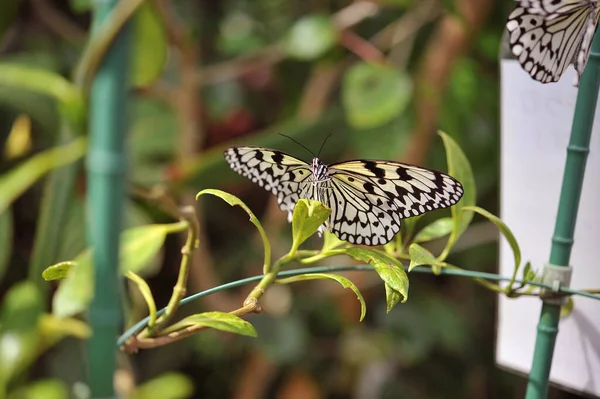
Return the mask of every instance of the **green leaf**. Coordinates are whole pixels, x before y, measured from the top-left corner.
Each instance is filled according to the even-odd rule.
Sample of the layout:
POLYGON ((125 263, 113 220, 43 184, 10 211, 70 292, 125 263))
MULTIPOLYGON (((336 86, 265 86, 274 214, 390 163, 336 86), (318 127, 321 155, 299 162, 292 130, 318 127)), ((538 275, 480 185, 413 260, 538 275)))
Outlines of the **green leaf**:
MULTIPOLYGON (((395 290, 402 298, 402 303, 406 302, 408 295, 409 282, 408 277, 402 265, 399 261, 380 251, 370 249, 353 247, 345 249, 343 253, 348 255, 357 260, 372 264, 375 270, 387 286, 388 284, 390 289, 395 290)), ((388 301, 388 312, 392 309, 393 305, 388 301)))
POLYGON ((413 270, 415 267, 423 265, 431 265, 434 274, 439 275, 442 267, 443 267, 443 263, 437 260, 435 256, 430 252, 416 243, 414 243, 410 246, 409 251, 410 259, 409 272, 413 270))
POLYGON ((289 31, 284 41, 285 51, 291 57, 303 60, 312 60, 318 58, 332 48, 337 42, 339 38, 339 33, 329 16, 323 15, 309 15, 299 19, 289 31))
POLYGON ((70 0, 70 5, 72 10, 77 14, 81 14, 90 11, 91 9, 92 0, 70 0))
POLYGON ((133 42, 132 67, 131 71, 132 75, 132 85, 139 88, 148 86, 155 82, 161 75, 167 59, 167 43, 165 31, 160 18, 154 6, 150 2, 145 2, 135 13, 133 19, 133 42))
POLYGON ((560 313, 560 317, 563 318, 569 316, 572 312, 574 308, 574 302, 572 297, 568 297, 567 302, 563 305, 561 307, 560 313))
POLYGON ((10 261, 11 254, 13 245, 13 224, 12 213, 10 209, 8 209, 3 212, 0 212, 0 282, 5 274, 10 261))
POLYGON ((64 338, 69 337, 74 337, 80 339, 86 339, 92 336, 92 332, 90 326, 84 322, 75 318, 58 318, 49 314, 44 314, 41 318, 39 325, 39 332, 42 337, 46 347, 50 347, 57 343, 64 338))
POLYGON ((342 84, 342 100, 345 110, 348 123, 355 128, 364 129, 376 127, 389 122, 400 114, 404 112, 412 96, 412 84, 408 75, 390 66, 362 62, 354 65, 346 72, 342 84))
POLYGON ((529 282, 534 280, 536 278, 536 274, 534 270, 532 269, 531 264, 529 261, 525 264, 523 271, 523 279, 524 283, 523 285, 529 282))
POLYGON ((462 209, 466 211, 476 212, 483 216, 495 224, 508 242, 513 252, 515 267, 514 265, 515 275, 519 268, 521 261, 521 253, 520 248, 517 241, 512 232, 504 222, 496 216, 492 214, 486 210, 476 206, 467 206, 462 209))
POLYGON ((449 217, 438 219, 428 225, 420 231, 416 236, 414 240, 415 243, 431 241, 444 236, 450 234, 454 226, 453 219, 449 217))
POLYGON ((317 201, 302 199, 300 199, 294 209, 292 220, 292 227, 293 241, 291 253, 294 253, 304 241, 314 234, 327 219, 331 213, 331 210, 321 203, 317 201))
POLYGON ((34 156, 0 176, 0 213, 3 213, 13 201, 45 174, 53 169, 70 163, 79 159, 85 154, 86 148, 86 143, 85 138, 79 138, 63 146, 53 148, 45 151, 34 156))
POLYGON ((83 122, 85 114, 85 102, 81 91, 72 83, 63 77, 55 73, 43 69, 21 64, 4 62, 0 64, 0 87, 15 88, 25 89, 52 97, 60 104, 61 109, 77 127, 83 122))
POLYGON ((192 381, 186 376, 179 373, 169 372, 154 378, 138 386, 129 398, 130 399, 145 399, 150 398, 173 399, 185 399, 190 397, 193 393, 194 389, 192 381))
POLYGON ((8 399, 69 399, 69 393, 68 388, 65 383, 57 379, 45 379, 26 383, 28 385, 13 391, 9 394, 8 399))
POLYGON ((38 324, 44 310, 43 298, 33 281, 26 281, 12 286, 4 298, 2 305, 0 320, 0 383, 6 383, 14 376, 29 367, 37 357, 40 343, 40 337, 37 331, 38 324))
POLYGON ((90 303, 94 295, 94 284, 93 275, 92 256, 91 251, 85 250, 72 261, 76 265, 59 286, 52 300, 53 305, 52 307, 53 315, 60 318, 69 317, 85 311, 90 303))
POLYGON ((227 202, 231 206, 239 206, 249 215, 251 223, 255 225, 260 235, 263 242, 264 254, 264 262, 263 271, 266 275, 270 267, 271 259, 271 246, 267 236, 260 222, 246 204, 241 201, 238 197, 220 190, 212 189, 206 189, 199 192, 196 196, 196 201, 201 195, 208 194, 216 196, 227 202))
POLYGON ((403 297, 402 294, 387 284, 384 284, 385 288, 386 296, 386 311, 388 314, 403 297))
POLYGON ((51 266, 47 268, 43 271, 42 276, 45 281, 61 280, 66 278, 71 270, 78 264, 73 261, 64 261, 51 266))
POLYGON ((214 312, 206 312, 192 315, 187 317, 172 325, 169 329, 170 331, 174 331, 191 326, 202 326, 246 336, 256 337, 257 333, 254 327, 250 323, 235 315, 229 313, 212 311, 214 312))
POLYGON ((360 321, 363 320, 366 313, 366 304, 363 297, 358 288, 353 282, 346 278, 335 274, 321 273, 311 273, 287 278, 279 279, 276 282, 280 284, 287 284, 295 282, 302 281, 320 279, 331 279, 336 281, 341 284, 344 288, 348 288, 352 290, 356 294, 359 301, 361 305, 361 312, 360 321))
POLYGON ((137 273, 142 273, 147 272, 146 267, 150 265, 160 251, 168 234, 175 231, 181 231, 187 227, 181 223, 176 223, 172 224, 155 224, 137 227, 125 230, 121 236, 120 261, 120 272, 124 274, 129 271, 137 273))
POLYGON ((451 209, 454 226, 447 244, 443 252, 440 256, 440 260, 444 260, 449 253, 455 243, 471 222, 473 215, 473 211, 463 212, 462 208, 475 205, 476 199, 476 188, 473 173, 469 162, 461 149, 453 139, 446 132, 438 131, 443 140, 447 155, 448 169, 448 173, 459 181, 463 185, 464 193, 460 201, 454 206, 451 209))
MULTIPOLYGON (((46 269, 44 278, 54 276, 63 277, 66 272, 66 278, 61 283, 53 299, 53 314, 58 317, 65 317, 72 316, 86 310, 94 294, 94 282, 91 250, 86 249, 70 262, 63 262, 46 269), (68 272, 65 268, 71 268, 72 272, 68 272)), ((187 225, 185 221, 171 224, 160 224, 143 226, 125 230, 121 235, 120 252, 119 260, 120 264, 120 272, 124 274, 129 271, 147 271, 146 267, 150 264, 161 248, 167 234, 184 230, 187 225)))
POLYGON ((322 252, 326 252, 334 249, 344 245, 348 245, 348 243, 344 241, 339 239, 336 235, 328 231, 325 231, 323 237, 324 235, 324 240, 322 250, 322 252))

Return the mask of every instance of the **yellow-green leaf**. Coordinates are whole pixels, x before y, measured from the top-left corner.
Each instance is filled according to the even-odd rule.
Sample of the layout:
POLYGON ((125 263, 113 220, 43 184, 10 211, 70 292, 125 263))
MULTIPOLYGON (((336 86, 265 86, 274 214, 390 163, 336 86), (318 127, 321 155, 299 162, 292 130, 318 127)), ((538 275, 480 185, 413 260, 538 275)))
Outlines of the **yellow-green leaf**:
POLYGON ((13 242, 13 222, 12 213, 10 209, 8 209, 3 212, 0 212, 0 280, 2 279, 6 271, 9 264, 10 258, 12 252, 13 242))
POLYGON ((384 284, 385 288, 386 296, 386 312, 389 313, 393 308, 403 297, 400 293, 387 284, 384 284))
POLYGON ((366 304, 363 297, 358 288, 353 282, 346 278, 339 275, 326 273, 311 273, 280 279, 279 278, 276 282, 280 284, 289 284, 295 282, 308 280, 323 279, 331 279, 336 281, 341 284, 345 288, 349 288, 356 294, 359 301, 361 305, 361 312, 360 321, 363 320, 366 313, 366 304))
POLYGON ((81 91, 72 83, 60 75, 44 69, 29 66, 22 64, 5 62, 0 64, 0 87, 27 89, 31 91, 49 96, 58 101, 60 107, 74 124, 78 125, 84 120, 85 112, 85 105, 84 98, 81 91))
POLYGON ((443 217, 445 218, 438 219, 428 225, 420 231, 416 236, 414 240, 415 243, 424 242, 430 241, 450 234, 454 226, 453 219, 449 217, 443 217))
MULTIPOLYGON (((409 280, 402 264, 396 259, 380 251, 370 249, 353 247, 344 249, 344 253, 358 260, 371 264, 382 280, 394 290, 402 297, 402 303, 406 302, 408 298, 409 280)), ((388 301, 388 312, 393 307, 388 301)))
POLYGON ((65 279, 73 268, 77 266, 77 263, 73 261, 66 261, 64 262, 60 262, 47 268, 43 271, 42 276, 45 281, 49 281, 60 280, 65 279))
POLYGON ((28 382, 27 385, 10 392, 8 399, 69 399, 69 391, 65 383, 57 379, 44 379, 32 382, 28 382))
POLYGON ((185 318, 171 326, 170 330, 172 330, 192 326, 202 326, 246 336, 256 337, 257 333, 254 327, 250 323, 235 315, 229 313, 212 311, 214 312, 206 312, 192 315, 185 318))
POLYGON ((145 2, 135 13, 133 19, 133 33, 132 76, 132 85, 136 87, 145 87, 150 85, 156 81, 161 75, 167 59, 167 44, 165 30, 161 22, 161 19, 154 6, 149 2, 145 2))
POLYGON ((454 206, 451 209, 454 226, 447 245, 444 251, 439 259, 443 261, 450 251, 455 242, 466 229, 470 223, 473 217, 473 211, 462 212, 462 208, 475 205, 476 201, 476 190, 474 178, 470 163, 457 143, 447 134, 440 131, 439 133, 443 140, 446 151, 448 166, 448 173, 458 180, 463 185, 464 193, 460 201, 454 206))
POLYGON ((120 258, 120 270, 123 275, 130 270, 136 273, 144 273, 145 269, 156 257, 160 251, 168 234, 175 231, 182 231, 187 227, 184 222, 170 224, 156 224, 141 226, 125 230, 121 235, 120 258))
POLYGON ((85 154, 86 148, 86 143, 85 138, 80 138, 74 140, 67 144, 62 146, 53 148, 40 153, 30 158, 19 165, 14 167, 0 176, 0 213, 3 213, 13 201, 44 175, 53 169, 70 163, 79 159, 85 154))
POLYGON ((171 372, 169 372, 154 378, 138 386, 132 394, 129 399, 146 399, 150 398, 173 399, 188 399, 192 394, 194 390, 192 381, 186 376, 182 374, 171 372))
POLYGON ((85 250, 72 261, 76 265, 67 276, 60 284, 52 300, 53 305, 52 307, 53 315, 60 318, 72 316, 82 312, 86 310, 94 295, 94 286, 92 262, 92 256, 91 251, 85 250))
POLYGON ((81 339, 88 339, 92 334, 90 326, 84 322, 75 318, 58 318, 50 314, 45 314, 40 318, 39 329, 40 334, 45 342, 49 347, 66 337, 73 337, 81 339))
POLYGON ((38 323, 43 313, 43 298, 33 280, 14 284, 3 299, 0 318, 0 382, 4 383, 9 382, 11 378, 29 367, 37 357, 40 343, 40 336, 37 330, 38 323))
POLYGON ((325 231, 323 235, 324 239, 322 250, 322 252, 326 252, 334 249, 344 245, 348 245, 348 243, 344 241, 339 239, 336 235, 328 231, 325 231))
POLYGON ((520 248, 517 241, 512 232, 509 228, 501 219, 482 208, 475 206, 467 206, 463 208, 465 212, 474 212, 478 213, 486 218, 495 224, 506 239, 513 252, 515 268, 518 268, 521 262, 521 255, 520 248))
POLYGON ((440 274, 441 268, 443 266, 442 262, 438 261, 434 255, 430 252, 421 246, 415 243, 410 246, 409 251, 410 259, 409 272, 412 271, 415 267, 423 265, 430 265, 435 274, 438 275, 440 274))
POLYGON ((314 234, 327 219, 331 213, 331 210, 318 201, 302 199, 300 199, 294 209, 292 220, 293 241, 291 253, 295 252, 304 241, 314 234))

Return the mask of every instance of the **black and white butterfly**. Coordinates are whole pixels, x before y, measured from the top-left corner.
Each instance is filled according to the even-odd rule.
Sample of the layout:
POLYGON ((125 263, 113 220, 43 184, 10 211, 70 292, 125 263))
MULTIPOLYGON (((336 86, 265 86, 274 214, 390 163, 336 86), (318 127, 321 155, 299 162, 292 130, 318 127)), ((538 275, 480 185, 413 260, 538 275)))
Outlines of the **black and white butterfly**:
POLYGON ((463 186, 451 176, 438 171, 392 161, 354 160, 326 165, 315 156, 310 164, 277 150, 251 146, 229 147, 224 153, 225 158, 233 170, 246 177, 277 196, 280 209, 287 212, 290 221, 295 206, 300 198, 318 200, 330 208, 332 213, 320 231, 327 229, 341 239, 351 243, 376 246, 386 244, 400 231, 401 219, 419 215, 432 210, 449 207, 457 203, 463 194, 463 186))
POLYGON ((557 82, 569 65, 573 64, 577 74, 574 84, 579 87, 579 82, 588 60, 592 40, 596 31, 600 15, 600 0, 517 0, 518 6, 509 16, 506 26, 509 33, 509 43, 512 51, 522 66, 534 79, 543 83, 557 82))

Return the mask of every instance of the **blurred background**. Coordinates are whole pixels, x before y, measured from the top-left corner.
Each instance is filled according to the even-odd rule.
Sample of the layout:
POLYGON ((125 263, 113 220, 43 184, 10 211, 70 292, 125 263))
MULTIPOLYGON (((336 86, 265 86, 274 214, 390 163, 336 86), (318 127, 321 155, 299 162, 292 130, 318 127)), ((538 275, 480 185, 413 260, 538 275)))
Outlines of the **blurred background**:
MULTIPOLYGON (((133 17, 131 93, 128 100, 129 192, 124 212, 126 226, 173 222, 173 217, 149 199, 148 192, 161 186, 177 204, 192 204, 199 189, 219 188, 240 196, 260 218, 272 240, 274 257, 290 249, 290 228, 274 197, 232 172, 223 159, 222 150, 232 144, 256 144, 280 149, 309 161, 310 154, 277 132, 288 134, 316 152, 330 133, 321 157, 326 163, 353 158, 392 159, 446 170, 446 158, 436 129, 445 130, 457 141, 471 162, 477 183, 478 205, 497 214, 499 141, 499 56, 505 21, 515 2, 510 0, 156 0, 147 2, 133 17)), ((366 321, 359 323, 360 306, 353 293, 327 281, 272 287, 264 298, 265 313, 248 318, 259 331, 256 340, 208 330, 167 347, 119 356, 118 391, 131 398, 463 398, 523 398, 526 378, 498 369, 494 363, 496 296, 467 279, 410 274, 410 299, 386 314, 384 286, 376 275, 355 272, 346 274, 362 291, 368 306, 366 321)), ((5 327, 8 307, 35 306, 48 312, 56 285, 40 280, 41 270, 55 262, 72 259, 85 248, 84 202, 86 181, 82 161, 70 168, 74 183, 50 209, 62 221, 48 228, 48 186, 58 173, 37 180, 0 216, 0 286, 5 327), (46 257, 41 247, 54 236, 56 248, 46 257), (30 298, 30 288, 37 302, 20 304, 18 297, 30 298)), ((40 69, 70 80, 89 38, 91 0, 3 0, 0 6, 0 61, 40 69)), ((190 294, 262 272, 262 246, 246 214, 213 198, 203 199, 197 207, 201 223, 200 248, 195 254, 188 287, 190 294)), ((2 173, 64 140, 64 112, 53 98, 11 83, 6 75, 0 78, 0 144, 2 173)), ((42 398, 85 397, 85 340, 67 337, 29 351, 5 389, 13 397, 42 398), (18 396, 22 389, 37 383, 39 396, 18 396)), ((493 272, 497 270, 497 230, 477 217, 449 261, 466 269, 493 272)), ((166 304, 176 281, 182 236, 170 235, 160 256, 143 270, 160 308, 166 304)), ((210 310, 229 311, 240 306, 250 286, 215 294, 180 309, 181 315, 210 310)), ((123 289, 126 327, 146 315, 146 305, 136 289, 123 289)), ((577 398, 552 388, 551 398, 577 398)), ((345 258, 323 264, 350 264, 345 258)), ((308 243, 318 248, 319 238, 308 243)))

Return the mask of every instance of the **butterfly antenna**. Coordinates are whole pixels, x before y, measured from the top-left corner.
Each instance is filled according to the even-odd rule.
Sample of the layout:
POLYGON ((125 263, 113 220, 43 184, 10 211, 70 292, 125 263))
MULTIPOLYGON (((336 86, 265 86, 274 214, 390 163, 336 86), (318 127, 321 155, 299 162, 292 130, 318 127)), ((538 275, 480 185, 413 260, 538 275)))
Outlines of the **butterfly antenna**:
POLYGON ((296 140, 293 138, 284 134, 280 133, 278 133, 278 134, 291 140, 309 152, 313 157, 317 157, 312 151, 301 143, 296 140))
POLYGON ((317 155, 317 159, 319 157, 321 152, 324 147, 325 143, 327 142, 328 138, 332 136, 332 134, 329 134, 324 140, 321 146, 317 155))

